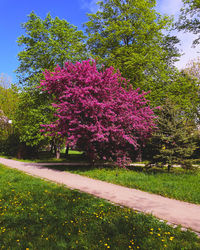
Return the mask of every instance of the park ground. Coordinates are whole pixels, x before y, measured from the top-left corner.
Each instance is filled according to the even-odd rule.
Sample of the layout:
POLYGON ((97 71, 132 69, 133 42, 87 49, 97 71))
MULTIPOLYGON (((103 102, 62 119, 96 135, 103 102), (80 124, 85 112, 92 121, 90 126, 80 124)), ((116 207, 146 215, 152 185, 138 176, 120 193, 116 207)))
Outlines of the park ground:
MULTIPOLYGON (((104 200, 100 199, 94 198, 89 195, 70 190, 60 186, 27 176, 15 170, 8 169, 1 166, 1 203, 2 212, 1 229, 1 234, 3 237, 3 242, 2 249, 9 246, 21 249, 24 247, 32 249, 39 248, 52 249, 56 247, 60 249, 108 249, 106 248, 116 249, 200 249, 200 244, 198 237, 193 233, 189 231, 181 231, 180 227, 174 228, 150 215, 146 215, 130 209, 112 205, 104 200), (19 224, 21 225, 19 230, 19 224)), ((131 171, 118 169, 118 176, 131 171)), ((182 173, 183 176, 187 174, 199 177, 199 173, 182 173)), ((108 175, 112 175, 113 169, 105 169, 108 175)), ((176 172, 170 174, 179 176, 181 174, 176 172)), ((55 165, 54 167, 60 169, 62 165, 55 165)), ((62 170, 66 170, 68 166, 64 166, 62 170)), ((199 203, 198 198, 196 202, 190 201, 192 203, 199 203)), ((89 167, 84 167, 86 173, 89 167)), ((142 171, 136 171, 138 175, 142 171)), ((78 167, 74 167, 76 172, 78 167)), ((184 182, 189 181, 185 178, 184 182)), ((154 174, 150 173, 150 176, 154 174)))

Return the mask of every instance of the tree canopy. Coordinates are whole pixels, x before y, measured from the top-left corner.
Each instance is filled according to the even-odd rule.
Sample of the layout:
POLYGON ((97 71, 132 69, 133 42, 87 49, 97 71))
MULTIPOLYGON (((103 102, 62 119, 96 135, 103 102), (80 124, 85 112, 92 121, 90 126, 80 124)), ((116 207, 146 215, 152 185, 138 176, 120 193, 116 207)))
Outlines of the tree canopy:
POLYGON ((169 58, 167 50, 170 47, 171 58, 175 56, 174 45, 172 45, 178 41, 169 37, 164 38, 162 31, 170 26, 171 22, 170 18, 166 16, 162 16, 158 13, 155 10, 156 1, 142 0, 105 0, 98 3, 99 5, 99 10, 94 14, 88 14, 89 20, 85 25, 87 34, 88 34, 87 45, 93 56, 106 66, 112 66, 120 70, 124 78, 130 79, 134 86, 140 86, 144 89, 141 83, 153 75, 150 71, 154 71, 154 76, 162 64, 162 69, 169 58))
POLYGON ((57 17, 54 18, 53 19, 49 13, 44 20, 43 20, 33 12, 28 16, 28 21, 22 24, 25 34, 19 37, 17 43, 24 49, 18 53, 19 66, 16 71, 18 77, 21 84, 31 86, 39 83, 42 76, 42 72, 46 69, 53 70, 57 64, 63 66, 65 61, 69 60, 75 62, 84 59, 86 56, 86 52, 84 42, 85 37, 82 31, 78 31, 76 27, 72 25, 65 20, 62 20, 57 17))

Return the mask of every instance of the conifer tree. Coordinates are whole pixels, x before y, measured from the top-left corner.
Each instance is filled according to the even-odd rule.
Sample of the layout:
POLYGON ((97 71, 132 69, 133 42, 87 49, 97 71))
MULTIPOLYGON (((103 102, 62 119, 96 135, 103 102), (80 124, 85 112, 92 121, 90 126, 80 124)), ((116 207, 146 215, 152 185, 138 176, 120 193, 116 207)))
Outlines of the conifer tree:
POLYGON ((165 104, 161 107, 159 111, 158 110, 159 115, 157 119, 157 128, 151 140, 151 146, 153 150, 153 155, 152 159, 148 165, 149 166, 154 165, 158 166, 162 166, 167 165, 169 172, 171 167, 175 164, 180 165, 185 168, 189 168, 192 166, 190 158, 196 147, 194 140, 195 131, 195 127, 188 118, 185 117, 181 110, 176 107, 170 100, 166 100, 165 104))

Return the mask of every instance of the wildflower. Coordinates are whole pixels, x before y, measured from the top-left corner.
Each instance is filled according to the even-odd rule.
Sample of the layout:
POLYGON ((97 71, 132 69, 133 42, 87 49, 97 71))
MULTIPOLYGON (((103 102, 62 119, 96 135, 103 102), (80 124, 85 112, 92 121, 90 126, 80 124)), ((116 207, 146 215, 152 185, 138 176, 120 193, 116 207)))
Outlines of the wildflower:
POLYGON ((171 242, 174 238, 175 237, 170 237, 171 242))

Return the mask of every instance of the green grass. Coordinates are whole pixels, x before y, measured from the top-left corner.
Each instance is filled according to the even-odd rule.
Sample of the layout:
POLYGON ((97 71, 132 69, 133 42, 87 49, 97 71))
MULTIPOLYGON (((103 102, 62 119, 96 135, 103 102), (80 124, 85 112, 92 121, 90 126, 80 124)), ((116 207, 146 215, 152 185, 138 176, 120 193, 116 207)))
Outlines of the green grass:
POLYGON ((184 232, 177 228, 175 229, 156 219, 152 216, 148 216, 128 209, 113 205, 105 201, 80 192, 70 190, 64 187, 32 177, 26 175, 18 171, 0 165, 0 249, 90 249, 142 249, 200 249, 200 239, 193 233, 189 231, 184 232))
POLYGON ((173 168, 169 174, 165 169, 151 169, 147 171, 141 166, 134 167, 130 167, 129 170, 110 167, 96 167, 92 168, 88 166, 62 166, 62 162, 77 162, 75 163, 87 162, 85 158, 77 151, 72 151, 71 149, 69 158, 67 159, 62 158, 58 160, 48 157, 48 155, 40 155, 40 158, 33 160, 23 160, 21 161, 34 162, 45 162, 60 163, 60 166, 47 166, 49 167, 61 170, 62 171, 68 171, 93 178, 98 179, 109 182, 132 188, 134 188, 172 198, 185 201, 192 203, 200 204, 200 168, 195 172, 185 171, 181 168, 173 168))
POLYGON ((179 200, 186 201, 192 203, 200 204, 200 170, 193 172, 187 172, 179 168, 174 168, 169 174, 166 170, 156 169, 152 169, 147 171, 142 167, 131 167, 129 170, 109 167, 97 167, 93 168, 82 166, 48 166, 48 167, 83 175, 96 179, 102 180, 108 182, 113 183, 132 188, 134 188, 172 198, 179 200))

